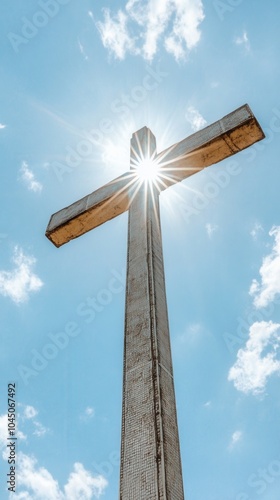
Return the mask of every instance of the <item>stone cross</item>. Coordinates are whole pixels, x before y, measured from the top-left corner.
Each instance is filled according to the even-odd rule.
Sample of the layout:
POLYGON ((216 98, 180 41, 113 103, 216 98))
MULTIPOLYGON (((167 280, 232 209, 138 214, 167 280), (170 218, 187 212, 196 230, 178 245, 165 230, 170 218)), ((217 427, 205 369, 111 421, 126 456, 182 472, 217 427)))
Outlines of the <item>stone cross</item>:
POLYGON ((120 500, 183 500, 184 496, 170 343, 160 223, 159 200, 160 192, 207 167, 235 154, 264 138, 263 132, 247 104, 225 117, 158 154, 156 150, 156 139, 147 126, 133 134, 131 141, 131 160, 130 171, 53 215, 47 228, 46 236, 58 247, 129 210, 124 356, 122 421, 120 487, 120 500), (147 180, 151 170, 155 171, 154 179, 147 180))

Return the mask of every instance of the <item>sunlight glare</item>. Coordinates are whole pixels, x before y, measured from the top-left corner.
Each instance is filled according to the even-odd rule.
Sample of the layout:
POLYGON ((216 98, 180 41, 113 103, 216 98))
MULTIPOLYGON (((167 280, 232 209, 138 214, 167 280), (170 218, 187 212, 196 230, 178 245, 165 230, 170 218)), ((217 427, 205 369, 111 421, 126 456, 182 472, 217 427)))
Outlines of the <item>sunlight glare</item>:
POLYGON ((151 159, 145 159, 141 161, 140 161, 136 168, 138 177, 142 180, 145 181, 153 182, 158 178, 159 172, 159 166, 157 162, 155 160, 151 159))

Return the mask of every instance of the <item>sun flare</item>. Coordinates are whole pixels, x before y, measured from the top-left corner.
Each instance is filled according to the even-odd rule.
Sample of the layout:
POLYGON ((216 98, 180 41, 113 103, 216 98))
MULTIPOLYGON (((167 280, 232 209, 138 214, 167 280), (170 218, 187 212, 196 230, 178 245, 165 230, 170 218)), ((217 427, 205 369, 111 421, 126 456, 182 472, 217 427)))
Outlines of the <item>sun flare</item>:
POLYGON ((136 165, 135 166, 135 170, 139 179, 146 182, 152 183, 154 182, 158 179, 159 173, 160 168, 159 167, 158 162, 152 159, 143 159, 136 165))

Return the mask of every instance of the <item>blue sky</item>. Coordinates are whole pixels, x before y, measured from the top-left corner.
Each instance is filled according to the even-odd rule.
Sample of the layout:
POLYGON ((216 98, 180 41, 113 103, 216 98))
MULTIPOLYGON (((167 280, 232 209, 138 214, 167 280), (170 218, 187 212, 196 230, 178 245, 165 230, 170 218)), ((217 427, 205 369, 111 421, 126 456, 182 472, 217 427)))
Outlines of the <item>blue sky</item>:
POLYGON ((129 142, 132 133, 147 124, 156 136, 159 151, 248 102, 267 135, 266 141, 173 187, 161 195, 161 211, 166 278, 185 493, 188 500, 279 500, 280 484, 279 410, 280 338, 279 296, 280 284, 279 153, 280 127, 279 64, 279 6, 276 1, 255 2, 220 0, 103 1, 46 0, 23 2, 17 0, 0 4, 1 49, 0 112, 1 171, 0 194, 0 248, 1 396, 0 400, 1 498, 7 498, 7 384, 16 382, 18 435, 17 458, 17 491, 11 498, 40 500, 111 499, 118 498, 127 213, 57 250, 44 236, 50 215, 126 171, 129 166, 129 142))

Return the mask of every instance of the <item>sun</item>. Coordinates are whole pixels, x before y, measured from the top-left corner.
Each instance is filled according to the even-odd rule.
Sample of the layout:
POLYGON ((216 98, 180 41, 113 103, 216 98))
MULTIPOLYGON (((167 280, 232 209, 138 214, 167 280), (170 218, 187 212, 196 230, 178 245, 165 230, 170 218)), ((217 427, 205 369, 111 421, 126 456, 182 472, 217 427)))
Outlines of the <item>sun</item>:
POLYGON ((154 183, 158 178, 159 174, 159 170, 160 170, 158 162, 154 159, 144 159, 139 161, 135 166, 134 164, 135 171, 139 179, 140 180, 144 182, 150 183, 154 183))

